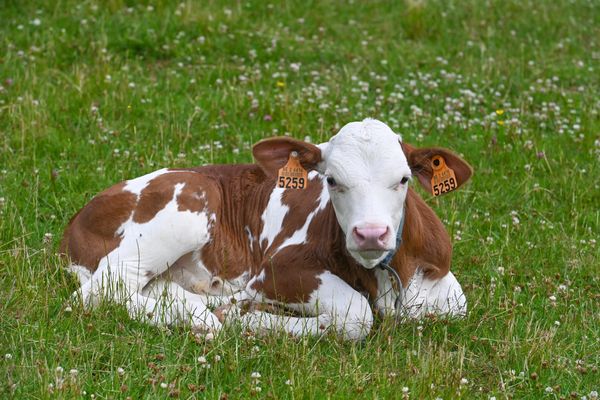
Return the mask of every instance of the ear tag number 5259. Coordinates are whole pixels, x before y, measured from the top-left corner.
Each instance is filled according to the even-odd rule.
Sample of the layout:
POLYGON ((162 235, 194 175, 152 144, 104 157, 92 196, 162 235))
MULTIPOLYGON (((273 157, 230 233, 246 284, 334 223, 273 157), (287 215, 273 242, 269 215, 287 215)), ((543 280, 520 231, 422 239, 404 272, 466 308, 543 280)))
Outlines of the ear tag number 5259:
POLYGON ((458 186, 454 171, 446 165, 444 158, 440 155, 433 157, 431 162, 433 173, 431 181, 432 192, 435 197, 449 192, 455 190, 458 186))
POLYGON ((278 170, 277 187, 287 189, 305 189, 307 185, 308 181, 307 171, 301 165, 296 150, 290 153, 288 161, 285 166, 278 170))

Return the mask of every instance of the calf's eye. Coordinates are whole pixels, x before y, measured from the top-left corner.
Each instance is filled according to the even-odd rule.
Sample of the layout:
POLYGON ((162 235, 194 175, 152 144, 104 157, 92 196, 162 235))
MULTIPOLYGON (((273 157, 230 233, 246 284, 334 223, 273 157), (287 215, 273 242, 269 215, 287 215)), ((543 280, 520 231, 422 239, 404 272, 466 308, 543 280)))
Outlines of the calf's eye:
POLYGON ((337 183, 334 178, 333 178, 329 176, 326 179, 327 182, 330 187, 336 187, 337 185, 337 183))
POLYGON ((408 182, 409 178, 410 177, 403 177, 400 182, 400 184, 406 184, 408 182))

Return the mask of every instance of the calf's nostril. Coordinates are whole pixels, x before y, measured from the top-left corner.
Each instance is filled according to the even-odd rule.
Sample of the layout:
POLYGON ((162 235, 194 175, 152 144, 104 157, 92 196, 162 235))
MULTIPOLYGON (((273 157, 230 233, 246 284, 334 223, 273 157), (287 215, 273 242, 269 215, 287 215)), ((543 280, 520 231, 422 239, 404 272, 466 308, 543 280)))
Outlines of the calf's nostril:
POLYGON ((380 235, 378 239, 381 241, 385 241, 389 234, 389 227, 386 227, 385 231, 380 235))
POLYGON ((353 232, 357 239, 364 241, 366 239, 365 237, 356 226, 353 231, 353 232))

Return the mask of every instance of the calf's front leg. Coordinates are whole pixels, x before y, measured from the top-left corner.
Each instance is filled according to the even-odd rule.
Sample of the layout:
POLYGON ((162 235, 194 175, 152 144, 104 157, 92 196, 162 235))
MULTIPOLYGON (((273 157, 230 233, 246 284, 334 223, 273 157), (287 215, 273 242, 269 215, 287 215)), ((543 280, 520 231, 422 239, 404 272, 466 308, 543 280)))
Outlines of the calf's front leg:
POLYGON ((292 276, 287 269, 287 273, 271 275, 261 280, 256 278, 249 281, 245 290, 234 296, 236 303, 228 312, 226 321, 239 320, 243 327, 256 332, 273 331, 285 332, 294 336, 316 336, 328 331, 333 331, 344 339, 353 340, 362 340, 368 335, 373 324, 373 314, 368 300, 339 277, 328 271, 320 273, 316 277, 319 281, 318 287, 309 294, 307 301, 299 302, 291 298, 285 299, 285 293, 281 293, 277 296, 269 296, 264 289, 273 285, 280 288, 282 292, 289 287, 301 287, 299 282, 293 282, 298 276, 292 276), (245 301, 256 301, 285 307, 305 316, 300 317, 277 314, 263 311, 252 311, 245 313, 240 313, 239 304, 245 301))
POLYGON ((462 317, 466 315, 467 311, 467 301, 460 284, 452 272, 448 272, 445 276, 439 279, 433 280, 426 277, 421 269, 417 269, 407 286, 403 291, 403 300, 401 310, 401 315, 411 318, 420 318, 428 314, 432 314, 450 317, 462 317))

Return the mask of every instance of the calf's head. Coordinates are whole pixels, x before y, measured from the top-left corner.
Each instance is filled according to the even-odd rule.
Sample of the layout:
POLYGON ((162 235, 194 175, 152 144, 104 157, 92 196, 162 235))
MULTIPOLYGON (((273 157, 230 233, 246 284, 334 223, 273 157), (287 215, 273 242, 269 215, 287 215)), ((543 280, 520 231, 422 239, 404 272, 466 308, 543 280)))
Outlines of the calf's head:
POLYGON ((404 212, 404 205, 410 180, 415 176, 425 189, 431 193, 432 159, 442 156, 447 166, 454 170, 458 187, 468 180, 472 172, 470 166, 454 153, 442 148, 415 148, 407 144, 384 123, 370 118, 360 122, 352 122, 346 125, 327 142, 316 145, 285 137, 262 140, 253 147, 254 157, 267 174, 274 175, 287 163, 291 152, 295 151, 303 167, 308 170, 315 170, 323 175, 339 225, 344 233, 348 252, 365 268, 374 268, 391 251, 395 250, 396 238, 404 212))

